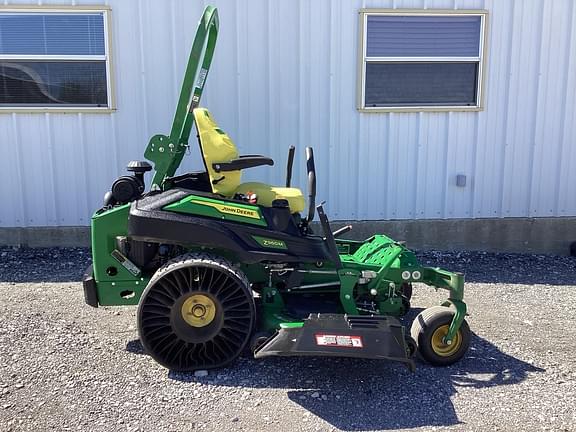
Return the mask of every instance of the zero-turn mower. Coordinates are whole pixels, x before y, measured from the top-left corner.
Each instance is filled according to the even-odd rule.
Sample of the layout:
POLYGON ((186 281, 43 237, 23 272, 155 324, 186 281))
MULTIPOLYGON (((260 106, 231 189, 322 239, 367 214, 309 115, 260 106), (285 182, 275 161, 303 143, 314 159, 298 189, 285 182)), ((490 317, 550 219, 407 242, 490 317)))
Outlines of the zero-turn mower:
POLYGON ((228 135, 219 128, 209 111, 198 107, 214 51, 218 29, 217 9, 207 6, 197 29, 170 135, 153 135, 144 154, 155 169, 147 193, 143 176, 153 168, 148 162, 129 162, 127 169, 133 174, 118 178, 105 196, 103 207, 92 216, 92 263, 82 280, 87 305, 138 305, 137 320, 141 343, 147 352, 164 367, 181 371, 216 368, 229 364, 248 348, 256 358, 271 356, 337 356, 396 360, 413 369, 416 352, 431 365, 450 365, 466 354, 471 338, 463 295, 463 275, 420 265, 413 252, 383 234, 360 242, 340 238, 350 227, 333 232, 322 205, 316 205, 316 176, 313 149, 305 148, 308 183, 307 203, 301 190, 290 186, 295 147, 288 150, 286 181, 285 186, 241 182, 242 171, 255 166, 274 165, 273 159, 258 155, 241 155, 228 135), (412 285, 417 282, 449 291, 445 303, 424 310, 416 317, 409 333, 398 319, 409 311, 412 285), (189 145, 189 135, 195 126, 205 170, 175 175, 189 145), (310 224, 317 213, 321 226, 315 234, 310 224))

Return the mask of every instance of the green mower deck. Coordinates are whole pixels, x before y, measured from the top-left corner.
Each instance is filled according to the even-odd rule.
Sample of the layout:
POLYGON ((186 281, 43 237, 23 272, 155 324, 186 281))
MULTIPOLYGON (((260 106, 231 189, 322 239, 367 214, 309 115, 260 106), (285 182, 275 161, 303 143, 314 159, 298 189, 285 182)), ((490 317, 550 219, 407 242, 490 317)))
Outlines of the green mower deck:
POLYGON ((304 355, 370 358, 400 361, 413 370, 416 353, 432 365, 450 365, 466 354, 470 341, 470 331, 465 320, 464 275, 420 265, 412 250, 382 234, 360 242, 340 238, 350 226, 333 233, 322 205, 315 205, 316 175, 312 148, 305 149, 308 175, 308 210, 302 215, 303 194, 290 186, 294 148, 289 149, 285 186, 276 187, 259 183, 240 184, 241 170, 275 163, 271 159, 257 155, 239 156, 233 142, 216 124, 208 110, 198 108, 212 59, 218 31, 217 9, 207 6, 196 33, 170 135, 154 135, 144 154, 155 166, 150 189, 146 192, 144 174, 153 167, 146 162, 130 162, 127 169, 134 175, 117 178, 92 220, 92 265, 86 272, 83 283, 87 305, 138 305, 138 327, 142 345, 155 360, 169 369, 187 371, 222 367, 232 362, 248 348, 256 357, 304 355), (448 291, 447 300, 418 314, 409 332, 397 319, 408 312, 414 282, 448 291), (189 144, 189 135, 195 125, 206 170, 175 175, 189 144), (318 215, 321 234, 313 233, 311 222, 318 215))

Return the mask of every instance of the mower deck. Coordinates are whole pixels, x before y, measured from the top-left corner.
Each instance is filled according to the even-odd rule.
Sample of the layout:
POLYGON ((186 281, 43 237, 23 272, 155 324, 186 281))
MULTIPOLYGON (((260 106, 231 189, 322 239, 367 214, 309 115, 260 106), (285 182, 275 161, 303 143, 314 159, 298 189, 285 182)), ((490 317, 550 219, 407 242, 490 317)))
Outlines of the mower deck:
POLYGON ((404 328, 396 318, 385 316, 352 316, 337 314, 317 314, 309 316, 303 323, 283 324, 277 333, 265 342, 254 353, 254 358, 262 358, 270 356, 331 356, 374 359, 381 359, 402 362, 412 371, 415 367, 413 357, 416 351, 416 343, 405 332, 404 328))

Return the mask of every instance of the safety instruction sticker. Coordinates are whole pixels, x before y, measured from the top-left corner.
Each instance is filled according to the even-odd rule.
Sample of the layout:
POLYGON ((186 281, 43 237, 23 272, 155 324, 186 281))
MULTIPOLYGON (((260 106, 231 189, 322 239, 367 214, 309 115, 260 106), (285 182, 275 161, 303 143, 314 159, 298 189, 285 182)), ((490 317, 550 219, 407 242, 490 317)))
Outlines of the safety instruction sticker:
POLYGON ((353 348, 363 348, 363 342, 361 336, 344 335, 322 334, 316 334, 316 344, 319 346, 344 347, 353 348))
POLYGON ((113 258, 114 258, 125 268, 136 277, 140 276, 140 269, 126 257, 121 253, 117 250, 115 249, 111 254, 113 258))

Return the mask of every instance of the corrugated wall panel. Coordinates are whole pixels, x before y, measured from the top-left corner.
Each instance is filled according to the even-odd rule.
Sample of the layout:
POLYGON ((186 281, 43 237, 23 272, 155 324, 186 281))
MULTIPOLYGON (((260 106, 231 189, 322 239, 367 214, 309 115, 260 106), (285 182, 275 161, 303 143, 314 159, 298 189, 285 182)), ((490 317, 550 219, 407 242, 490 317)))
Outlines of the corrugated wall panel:
POLYGON ((574 145, 576 141, 576 73, 572 72, 576 70, 576 5, 572 2, 572 8, 570 14, 570 30, 569 37, 570 43, 568 44, 566 53, 564 53, 568 58, 567 70, 573 73, 568 73, 566 85, 566 89, 565 112, 558 113, 562 118, 561 150, 558 156, 558 164, 556 168, 557 204, 556 214, 562 216, 572 215, 576 213, 576 197, 574 191, 574 186, 576 183, 576 171, 573 164, 576 160, 576 146, 574 145))
POLYGON ((55 195, 61 199, 56 201, 56 213, 54 218, 55 224, 69 226, 79 224, 86 224, 88 220, 86 215, 91 210, 87 198, 88 185, 85 162, 85 141, 79 138, 82 132, 77 116, 51 116, 45 115, 48 134, 46 144, 49 148, 49 158, 45 167, 40 173, 39 181, 53 181, 52 187, 54 191, 54 195, 47 195, 48 199, 53 202, 50 198, 55 195))
POLYGON ((503 205, 501 216, 529 216, 530 178, 533 160, 535 143, 535 120, 539 87, 541 83, 539 77, 539 65, 541 49, 540 41, 542 32, 542 2, 526 1, 514 9, 513 34, 513 41, 511 49, 511 74, 509 98, 506 129, 505 175, 503 179, 503 205))
MULTIPOLYGON (((357 11, 360 6, 359 2, 334 2, 331 7, 332 24, 330 45, 331 65, 330 71, 331 97, 330 105, 334 107, 329 126, 335 135, 329 139, 332 146, 331 157, 332 172, 329 180, 330 184, 328 204, 328 209, 334 218, 343 219, 347 218, 360 219, 360 214, 369 203, 359 199, 359 194, 366 185, 371 184, 377 199, 382 199, 380 186, 385 178, 380 170, 370 178, 371 173, 367 172, 364 165, 366 158, 366 145, 367 141, 364 126, 367 119, 355 113, 356 83, 356 62, 350 53, 357 53, 357 32, 351 30, 357 28, 357 11)), ((318 181, 323 181, 322 173, 317 172, 318 181)))
POLYGON ((505 174, 505 154, 507 146, 506 139, 508 119, 508 107, 510 91, 511 75, 510 71, 513 36, 513 23, 515 6, 517 2, 504 2, 497 0, 487 0, 485 7, 490 11, 488 22, 488 58, 485 82, 484 104, 487 108, 478 118, 479 125, 474 165, 475 169, 475 175, 471 180, 474 196, 472 217, 488 218, 502 216, 502 209, 503 183, 505 174))
MULTIPOLYGON (((276 168, 257 168, 246 173, 246 179, 260 179, 283 185, 287 149, 291 144, 298 147, 293 183, 305 188, 304 146, 314 146, 317 163, 318 200, 328 200, 327 208, 333 219, 386 219, 554 216, 576 216, 576 200, 572 189, 576 181, 576 73, 576 6, 572 0, 446 0, 264 1, 216 0, 222 22, 218 44, 203 101, 244 153, 263 153, 275 158, 276 168), (489 16, 484 111, 441 113, 359 113, 356 109, 358 42, 358 9, 365 8, 487 9, 489 16), (466 175, 466 187, 456 187, 457 174, 466 175)), ((168 132, 197 20, 208 1, 194 2, 183 0, 81 0, 66 4, 107 4, 111 6, 114 77, 118 110, 112 114, 0 114, 1 226, 86 225, 105 192, 130 159, 140 159, 151 134, 168 132)), ((188 170, 202 167, 194 141, 183 167, 188 170)), ((7 4, 31 3, 27 1, 3 1, 7 4)), ((38 4, 62 3, 50 0, 38 4)))
POLYGON ((1 148, 0 159, 0 170, 3 174, 0 183, 0 197, 4 198, 9 204, 0 206, 0 226, 18 226, 21 222, 21 211, 13 206, 13 196, 17 194, 16 189, 20 189, 20 185, 17 182, 20 176, 18 170, 17 162, 18 158, 16 153, 18 148, 15 135, 15 131, 12 125, 12 117, 9 115, 0 116, 0 144, 1 148))
POLYGON ((536 118, 534 158, 531 179, 531 194, 529 198, 529 210, 531 216, 552 216, 556 213, 558 194, 558 174, 557 170, 562 153, 564 125, 565 117, 557 113, 564 113, 566 109, 568 75, 574 75, 575 71, 567 69, 570 58, 570 30, 572 14, 566 12, 572 10, 574 2, 569 0, 552 1, 548 0, 545 5, 543 13, 543 28, 541 42, 541 55, 539 67, 540 80, 536 118), (554 51, 548 48, 554 45, 554 51))

